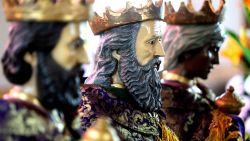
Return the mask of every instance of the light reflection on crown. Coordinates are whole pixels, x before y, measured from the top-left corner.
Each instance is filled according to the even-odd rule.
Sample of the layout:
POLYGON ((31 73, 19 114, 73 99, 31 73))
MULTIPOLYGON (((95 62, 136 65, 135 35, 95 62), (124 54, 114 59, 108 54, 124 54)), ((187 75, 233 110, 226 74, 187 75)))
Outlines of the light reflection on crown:
POLYGON ((199 11, 195 11, 192 4, 191 0, 189 0, 187 6, 186 6, 184 2, 181 3, 178 11, 175 11, 171 3, 172 2, 165 3, 165 14, 164 21, 168 23, 169 24, 178 24, 182 25, 189 24, 211 24, 215 23, 220 22, 223 14, 223 9, 225 2, 225 0, 220 0, 220 4, 218 10, 215 10, 212 4, 211 0, 204 0, 204 2, 200 10, 199 11))
POLYGON ((162 7, 163 0, 119 0, 118 2, 117 0, 116 10, 113 10, 111 6, 107 4, 104 11, 100 13, 100 12, 95 11, 95 15, 93 19, 90 23, 90 26, 94 34, 97 34, 113 27, 114 27, 130 23, 138 22, 143 21, 150 20, 154 19, 163 20, 164 14, 163 5, 162 7))
POLYGON ((79 21, 86 20, 89 18, 90 12, 90 8, 88 5, 93 1, 77 0, 3 0, 3 6, 6 17, 8 21, 79 21))

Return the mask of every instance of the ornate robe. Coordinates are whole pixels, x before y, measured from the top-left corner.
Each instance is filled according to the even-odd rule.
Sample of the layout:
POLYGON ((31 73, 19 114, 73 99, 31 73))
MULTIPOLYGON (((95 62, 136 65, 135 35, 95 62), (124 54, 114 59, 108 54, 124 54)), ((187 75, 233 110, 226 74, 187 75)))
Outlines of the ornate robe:
POLYGON ((244 124, 240 118, 236 116, 227 114, 222 112, 217 109, 214 102, 215 96, 210 90, 200 84, 195 85, 201 90, 201 94, 196 93, 195 90, 190 87, 186 84, 173 80, 165 80, 162 84, 163 89, 161 93, 163 107, 162 107, 166 114, 166 122, 167 126, 171 128, 177 135, 181 141, 240 141, 244 140, 244 124))
MULTIPOLYGON (((128 95, 129 95, 125 89, 114 88, 107 90, 99 86, 95 85, 83 85, 81 88, 82 96, 82 100, 80 108, 81 123, 84 131, 99 117, 103 116, 107 116, 111 118, 113 122, 112 124, 118 132, 119 136, 120 136, 121 140, 128 141, 154 141, 160 138, 162 132, 162 128, 160 128, 160 117, 158 112, 149 112, 139 108, 135 103, 128 95)), ((167 130, 169 138, 176 136, 171 131, 166 128, 163 128, 167 130)))
POLYGON ((30 102, 24 101, 17 98, 13 98, 15 99, 5 99, 7 100, 1 99, 0 102, 0 141, 63 141, 63 137, 55 126, 46 110, 45 110, 41 107, 34 104, 30 102))

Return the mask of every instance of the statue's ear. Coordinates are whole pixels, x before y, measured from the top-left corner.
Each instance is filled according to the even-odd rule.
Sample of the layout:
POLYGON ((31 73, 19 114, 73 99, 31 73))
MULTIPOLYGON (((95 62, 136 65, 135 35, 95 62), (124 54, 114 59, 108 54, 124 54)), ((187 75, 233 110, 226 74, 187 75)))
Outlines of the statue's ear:
POLYGON ((190 54, 186 52, 182 54, 178 57, 178 62, 181 63, 186 61, 184 60, 188 60, 191 56, 191 54, 190 54))
POLYGON ((191 56, 191 54, 189 53, 184 53, 183 56, 184 61, 185 60, 190 58, 191 56))
POLYGON ((120 56, 117 52, 117 50, 113 50, 115 51, 112 51, 112 57, 113 57, 119 61, 120 60, 120 56))
POLYGON ((31 53, 27 52, 24 56, 24 61, 31 65, 33 67, 37 65, 37 54, 33 52, 34 53, 31 53))

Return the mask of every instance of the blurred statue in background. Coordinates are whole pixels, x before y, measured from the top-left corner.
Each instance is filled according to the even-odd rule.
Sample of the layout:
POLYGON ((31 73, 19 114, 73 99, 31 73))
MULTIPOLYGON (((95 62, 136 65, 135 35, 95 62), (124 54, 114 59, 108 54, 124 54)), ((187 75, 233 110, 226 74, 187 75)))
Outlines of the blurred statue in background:
POLYGON ((214 65, 219 64, 218 52, 221 44, 224 40, 220 22, 219 22, 222 15, 224 0, 220 0, 219 10, 215 11, 210 0, 205 0, 201 10, 196 12, 192 6, 192 2, 188 0, 187 7, 184 2, 182 2, 178 11, 176 13, 170 2, 166 3, 165 12, 165 20, 168 24, 163 37, 163 43, 165 52, 164 69, 161 80, 163 89, 161 93, 163 106, 163 109, 166 113, 166 125, 175 132, 181 141, 221 141, 244 140, 244 125, 241 119, 235 115, 239 113, 239 111, 243 104, 241 100, 237 98, 233 92, 233 88, 231 87, 222 95, 216 99, 215 94, 208 88, 197 81, 197 78, 206 79, 210 71, 214 65))
POLYGON ((100 35, 100 45, 96 54, 96 64, 93 72, 90 77, 86 80, 86 84, 81 88, 82 94, 82 99, 80 111, 81 119, 83 130, 87 129, 95 122, 98 117, 105 116, 111 118, 113 127, 117 130, 121 140, 128 141, 151 141, 160 140, 166 138, 170 140, 177 140, 175 134, 162 124, 160 124, 161 118, 160 110, 161 104, 160 92, 161 88, 160 79, 156 69, 160 65, 159 56, 164 56, 164 52, 161 43, 160 22, 162 13, 162 0, 148 0, 136 1, 132 0, 106 1, 100 0, 99 2, 95 1, 97 5, 104 5, 102 10, 100 6, 96 11, 96 15, 90 23, 93 32, 100 35))
POLYGON ((242 109, 239 115, 244 121, 245 123, 246 131, 249 135, 250 133, 250 82, 250 50, 249 33, 249 29, 247 29, 247 26, 249 27, 250 19, 250 2, 246 0, 243 0, 244 5, 246 23, 248 24, 240 30, 240 34, 239 36, 235 33, 232 31, 228 30, 227 33, 228 37, 225 44, 221 50, 221 55, 229 59, 231 63, 235 66, 240 68, 243 74, 239 74, 232 77, 229 81, 227 85, 231 85, 235 87, 235 90, 237 94, 238 94, 244 99, 245 105, 242 109))
POLYGON ((77 112, 81 97, 79 73, 81 63, 87 63, 88 61, 83 45, 84 41, 80 37, 80 22, 88 20, 89 14, 88 6, 81 2, 76 3, 70 0, 66 1, 39 0, 35 1, 26 0, 18 1, 3 0, 3 5, 7 20, 10 21, 9 39, 2 59, 3 71, 8 80, 16 86, 1 98, 0 103, 0 140, 9 141, 37 141, 66 140, 64 134, 70 139, 75 140, 80 138, 80 119, 77 112), (77 121, 78 127, 74 126, 77 121))

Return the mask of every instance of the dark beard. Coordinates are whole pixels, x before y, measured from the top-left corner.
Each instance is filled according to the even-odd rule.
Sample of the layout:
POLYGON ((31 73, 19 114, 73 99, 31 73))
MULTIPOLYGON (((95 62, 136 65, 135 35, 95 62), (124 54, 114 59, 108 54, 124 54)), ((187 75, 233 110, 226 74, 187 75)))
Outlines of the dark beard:
POLYGON ((51 56, 52 55, 48 54, 38 53, 37 80, 38 94, 38 98, 40 102, 45 108, 49 110, 56 109, 60 112, 62 112, 64 116, 64 120, 66 124, 66 126, 74 138, 76 139, 80 138, 80 134, 75 130, 71 127, 72 123, 74 119, 77 114, 77 110, 79 106, 81 98, 80 87, 80 81, 79 77, 80 69, 80 65, 76 65, 72 70, 68 71, 63 68, 57 63, 55 61, 51 56))
POLYGON ((139 106, 145 110, 151 111, 155 111, 160 109, 161 105, 161 99, 160 95, 161 87, 160 78, 156 68, 155 69, 155 65, 159 65, 160 62, 158 58, 155 58, 152 60, 147 64, 143 66, 140 65, 137 60, 135 56, 131 53, 128 53, 131 55, 127 55, 124 60, 124 58, 120 58, 118 69, 121 81, 122 81, 133 98, 139 106))
POLYGON ((49 54, 38 53, 37 80, 38 94, 39 92, 39 99, 41 103, 45 108, 50 110, 53 109, 57 109, 60 111, 71 110, 71 112, 74 112, 78 108, 80 101, 80 84, 79 77, 78 77, 80 69, 80 65, 78 65, 74 68, 72 70, 68 71, 63 68, 58 64, 55 61, 49 54))

